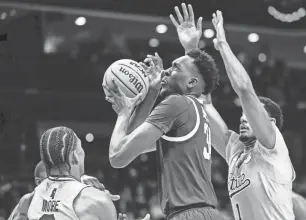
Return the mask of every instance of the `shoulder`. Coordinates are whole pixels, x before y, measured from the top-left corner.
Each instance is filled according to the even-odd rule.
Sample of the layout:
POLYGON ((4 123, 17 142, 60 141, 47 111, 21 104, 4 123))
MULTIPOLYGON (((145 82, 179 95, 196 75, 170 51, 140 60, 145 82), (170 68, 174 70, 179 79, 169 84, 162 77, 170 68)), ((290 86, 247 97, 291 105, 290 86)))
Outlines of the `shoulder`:
POLYGON ((273 148, 271 149, 268 148, 264 146, 259 142, 258 143, 258 148, 262 154, 271 157, 276 157, 279 159, 289 158, 289 152, 286 144, 282 134, 276 125, 273 124, 273 125, 275 132, 275 144, 273 148))
POLYGON ((79 194, 74 201, 74 209, 79 219, 83 219, 87 217, 88 216, 93 216, 90 218, 99 217, 99 215, 101 219, 107 219, 107 218, 112 219, 115 217, 116 220, 116 212, 115 207, 109 196, 104 192, 96 189, 93 187, 85 187, 79 194), (103 215, 105 218, 101 218, 103 215))
POLYGON ((172 106, 181 107, 179 108, 183 107, 187 107, 188 105, 188 101, 186 97, 182 95, 177 94, 174 94, 170 95, 164 99, 161 103, 162 104, 170 104, 172 106))
POLYGON ((18 208, 20 212, 22 212, 26 213, 30 205, 34 195, 34 192, 26 194, 20 199, 18 208))

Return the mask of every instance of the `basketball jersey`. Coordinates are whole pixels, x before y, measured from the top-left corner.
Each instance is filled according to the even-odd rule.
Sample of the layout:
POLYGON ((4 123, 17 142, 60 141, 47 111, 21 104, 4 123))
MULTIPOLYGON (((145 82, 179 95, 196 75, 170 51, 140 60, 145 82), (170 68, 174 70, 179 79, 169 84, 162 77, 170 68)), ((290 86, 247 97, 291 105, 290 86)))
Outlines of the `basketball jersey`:
POLYGON ((191 205, 205 203, 214 207, 217 201, 211 180, 211 138, 209 122, 205 112, 199 100, 192 96, 172 95, 164 100, 158 105, 154 109, 146 121, 161 129, 165 135, 159 141, 157 145, 157 159, 160 201, 163 212, 167 215, 191 205))
POLYGON ((239 168, 237 166, 237 161, 243 152, 245 147, 243 143, 239 139, 239 134, 232 132, 226 149, 226 159, 229 166, 228 184, 228 188, 234 214, 236 220, 294 220, 293 206, 292 201, 292 182, 295 177, 295 172, 292 166, 287 147, 282 135, 276 126, 274 125, 276 132, 276 141, 274 149, 267 149, 262 144, 257 141, 247 157, 239 168))
POLYGON ((90 187, 72 178, 68 177, 61 177, 57 178, 53 177, 48 177, 39 185, 35 189, 33 198, 30 206, 28 212, 28 220, 52 220, 56 219, 65 220, 77 220, 78 218, 74 210, 73 205, 75 199, 84 188, 90 187))

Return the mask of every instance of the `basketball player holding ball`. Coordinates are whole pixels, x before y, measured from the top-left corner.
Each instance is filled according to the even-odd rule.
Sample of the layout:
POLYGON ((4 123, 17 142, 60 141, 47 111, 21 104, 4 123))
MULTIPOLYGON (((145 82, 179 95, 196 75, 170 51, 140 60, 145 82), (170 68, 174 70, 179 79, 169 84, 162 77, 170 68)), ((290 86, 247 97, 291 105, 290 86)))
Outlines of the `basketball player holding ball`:
MULTIPOLYGON (((161 207, 168 219, 178 220, 182 219, 201 219, 208 220, 223 219, 215 208, 217 201, 211 181, 211 138, 209 121, 203 107, 198 99, 202 93, 209 94, 213 91, 218 80, 218 76, 215 63, 211 56, 199 50, 190 50, 183 56, 173 61, 171 67, 163 72, 160 57, 149 55, 145 61, 149 66, 142 65, 148 74, 150 83, 148 93, 144 101, 139 104, 133 114, 133 110, 138 101, 127 97, 118 85, 110 89, 108 85, 103 85, 109 96, 105 98, 111 102, 118 115, 117 121, 111 137, 109 152, 109 157, 111 165, 116 168, 121 168, 126 166, 140 154, 151 151, 157 151, 158 165, 158 173, 160 200, 161 207), (159 94, 163 101, 152 108, 159 94), (158 141, 157 146, 154 144, 158 141)), ((202 35, 201 18, 195 28, 192 7, 188 6, 189 14, 186 24, 197 31, 196 35, 191 37, 198 38, 202 35)), ((186 5, 182 8, 187 11, 186 5)), ((114 85, 118 84, 113 80, 114 85)))

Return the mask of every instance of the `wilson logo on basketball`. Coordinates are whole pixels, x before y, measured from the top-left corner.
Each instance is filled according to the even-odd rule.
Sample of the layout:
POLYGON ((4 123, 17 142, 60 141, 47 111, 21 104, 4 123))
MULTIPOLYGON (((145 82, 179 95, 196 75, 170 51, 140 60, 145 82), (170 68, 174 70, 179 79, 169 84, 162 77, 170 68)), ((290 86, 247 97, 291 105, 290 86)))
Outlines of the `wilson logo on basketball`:
POLYGON ((142 71, 140 72, 145 76, 143 77, 147 77, 147 76, 144 70, 143 69, 138 63, 130 62, 130 65, 135 66, 138 70, 142 71))
POLYGON ((135 76, 128 71, 128 70, 121 66, 119 70, 121 72, 127 76, 129 77, 129 82, 133 84, 136 90, 140 93, 142 92, 143 88, 143 86, 135 76))

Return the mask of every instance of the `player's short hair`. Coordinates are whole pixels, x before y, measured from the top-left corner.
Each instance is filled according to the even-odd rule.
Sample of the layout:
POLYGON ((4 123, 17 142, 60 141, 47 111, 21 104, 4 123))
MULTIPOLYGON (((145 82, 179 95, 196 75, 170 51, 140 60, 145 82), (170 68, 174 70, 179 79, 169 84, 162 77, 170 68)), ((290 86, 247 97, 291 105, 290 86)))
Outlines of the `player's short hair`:
POLYGON ((283 118, 283 114, 281 109, 279 105, 270 99, 270 98, 260 96, 258 97, 260 101, 260 102, 264 104, 264 107, 265 109, 268 113, 271 118, 275 118, 276 122, 276 126, 280 129, 282 128, 284 119, 283 118))
POLYGON ((69 169, 71 168, 69 161, 69 154, 76 148, 77 140, 77 136, 72 129, 65 127, 56 127, 48 130, 41 136, 40 143, 40 151, 41 159, 45 165, 48 177, 49 176, 51 167, 56 167, 60 168, 61 165, 68 165, 69 169))
POLYGON ((43 175, 42 174, 46 172, 46 169, 43 161, 40 161, 36 166, 34 172, 34 176, 35 178, 39 178, 43 175))
POLYGON ((194 63, 197 68, 202 76, 205 82, 204 94, 210 94, 215 88, 218 83, 219 79, 218 70, 215 62, 213 58, 209 54, 204 51, 202 51, 199 49, 193 49, 187 53, 188 56, 194 59, 194 63))

